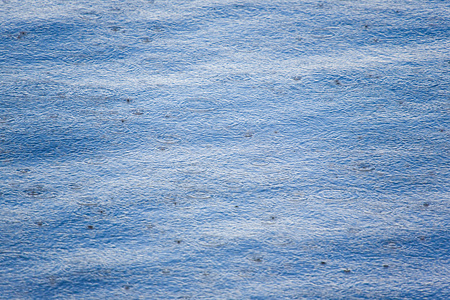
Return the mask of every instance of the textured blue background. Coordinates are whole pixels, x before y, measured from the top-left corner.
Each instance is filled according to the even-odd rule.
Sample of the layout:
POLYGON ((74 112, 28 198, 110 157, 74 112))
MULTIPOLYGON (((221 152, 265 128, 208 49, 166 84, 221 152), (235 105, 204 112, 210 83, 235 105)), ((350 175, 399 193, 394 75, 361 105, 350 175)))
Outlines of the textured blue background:
POLYGON ((3 0, 0 4, 0 299, 319 299, 450 299, 449 113, 450 109, 450 2, 414 0, 340 1, 247 1, 217 0, 191 1, 66 1, 58 0, 26 1, 3 0))

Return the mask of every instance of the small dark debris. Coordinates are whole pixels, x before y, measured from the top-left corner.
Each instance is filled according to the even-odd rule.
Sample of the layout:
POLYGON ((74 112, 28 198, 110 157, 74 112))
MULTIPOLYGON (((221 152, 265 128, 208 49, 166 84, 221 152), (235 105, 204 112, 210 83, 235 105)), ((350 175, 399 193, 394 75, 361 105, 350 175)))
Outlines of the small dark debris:
POLYGON ((17 35, 17 39, 20 39, 26 36, 28 33, 24 31, 22 31, 17 35))
POLYGON ((275 216, 271 216, 271 220, 275 220, 277 218, 275 216))
POLYGON ((26 193, 30 196, 38 196, 42 194, 42 191, 40 190, 32 189, 28 189, 30 190, 26 190, 26 193))
POLYGON ((36 223, 37 226, 42 226, 43 224, 43 222, 39 221, 37 222, 36 223))
POLYGON ((127 103, 131 103, 132 101, 132 99, 128 98, 126 100, 127 103))
POLYGON ((322 265, 326 265, 326 262, 325 261, 321 261, 320 264, 322 265))
POLYGON ((244 134, 245 137, 249 137, 249 138, 253 136, 253 133, 249 132, 248 132, 244 134))
POLYGON ((263 258, 262 260, 262 257, 256 257, 252 259, 254 260, 252 261, 258 262, 258 263, 262 262, 263 258))
POLYGON ((430 203, 428 202, 426 202, 424 203, 423 204, 424 207, 429 207, 430 205, 430 203))
POLYGON ((177 240, 175 241, 177 244, 181 244, 182 240, 177 240))
POLYGON ((335 79, 334 82, 336 85, 341 85, 341 81, 337 79, 335 79))
POLYGON ((239 208, 239 206, 237 205, 235 205, 235 208, 239 208))
POLYGON ((87 229, 91 230, 95 228, 93 227, 95 226, 89 225, 88 224, 87 229))
POLYGON ((301 76, 294 76, 292 79, 296 81, 298 81, 302 79, 301 76))
POLYGON ((389 266, 390 265, 384 264, 383 263, 383 268, 388 268, 389 266))
POLYGON ((357 167, 358 171, 373 171, 375 168, 370 165, 370 164, 363 162, 362 163, 358 163, 357 167))
POLYGON ((121 122, 124 123, 125 121, 125 119, 121 119, 121 122))
POLYGON ((351 270, 347 268, 342 271, 345 273, 350 273, 351 271, 351 270))
POLYGON ((131 287, 132 286, 126 285, 124 287, 125 290, 129 290, 131 287))
POLYGON ((423 241, 427 238, 424 236, 419 236, 419 238, 422 242, 423 241))
POLYGON ((164 151, 168 149, 167 147, 158 147, 157 149, 161 151, 164 151))

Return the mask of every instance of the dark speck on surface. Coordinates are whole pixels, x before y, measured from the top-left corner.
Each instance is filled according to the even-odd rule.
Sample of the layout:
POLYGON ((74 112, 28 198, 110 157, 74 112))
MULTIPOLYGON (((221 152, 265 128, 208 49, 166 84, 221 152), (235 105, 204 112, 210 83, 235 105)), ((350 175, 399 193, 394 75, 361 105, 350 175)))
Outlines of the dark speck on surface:
POLYGON ((263 261, 262 257, 255 257, 254 256, 253 261, 260 263, 263 261))
POLYGON ((22 31, 17 35, 17 39, 20 39, 25 37, 28 33, 26 31, 22 31))

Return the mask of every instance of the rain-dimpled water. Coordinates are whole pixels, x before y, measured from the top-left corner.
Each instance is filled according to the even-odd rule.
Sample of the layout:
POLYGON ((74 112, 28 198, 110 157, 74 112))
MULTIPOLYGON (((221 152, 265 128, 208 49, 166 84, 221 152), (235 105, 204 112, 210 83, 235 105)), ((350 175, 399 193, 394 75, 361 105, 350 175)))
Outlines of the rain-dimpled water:
POLYGON ((450 2, 442 0, 327 0, 321 1, 267 0, 128 0, 122 1, 2 0, 0 10, 0 299, 450 299, 449 113, 450 109, 450 2))

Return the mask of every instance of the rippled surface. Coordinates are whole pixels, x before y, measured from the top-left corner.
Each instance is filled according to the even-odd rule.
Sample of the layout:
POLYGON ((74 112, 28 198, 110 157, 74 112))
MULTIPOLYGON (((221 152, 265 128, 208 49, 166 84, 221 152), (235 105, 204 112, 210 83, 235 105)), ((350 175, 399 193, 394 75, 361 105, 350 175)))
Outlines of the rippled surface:
POLYGON ((0 9, 0 299, 164 299, 168 298, 263 299, 380 299, 449 299, 449 227, 449 116, 450 108, 449 3, 445 1, 177 1, 38 1, 3 0, 0 9))

